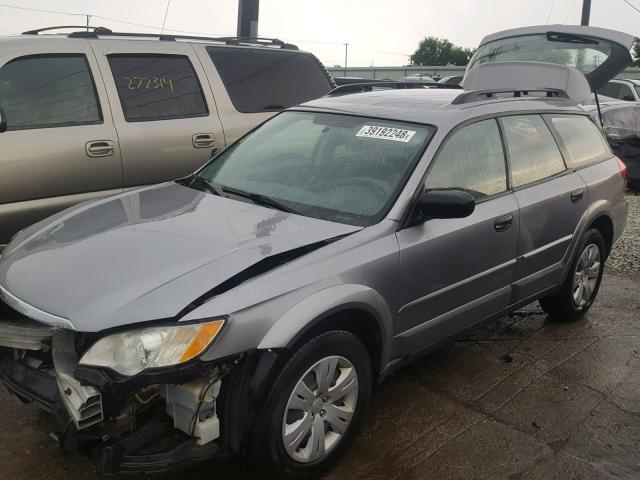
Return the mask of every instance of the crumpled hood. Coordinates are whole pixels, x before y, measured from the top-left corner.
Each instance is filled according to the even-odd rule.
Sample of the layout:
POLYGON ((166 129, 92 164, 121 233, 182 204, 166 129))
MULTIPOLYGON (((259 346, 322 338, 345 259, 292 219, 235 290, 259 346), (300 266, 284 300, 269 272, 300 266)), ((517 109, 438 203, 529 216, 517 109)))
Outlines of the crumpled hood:
POLYGON ((131 192, 71 209, 25 230, 7 247, 0 262, 0 285, 17 298, 40 310, 69 320, 78 331, 92 332, 132 323, 173 317, 193 301, 221 283, 267 257, 356 231, 361 228, 287 213, 198 191, 174 182, 131 192))

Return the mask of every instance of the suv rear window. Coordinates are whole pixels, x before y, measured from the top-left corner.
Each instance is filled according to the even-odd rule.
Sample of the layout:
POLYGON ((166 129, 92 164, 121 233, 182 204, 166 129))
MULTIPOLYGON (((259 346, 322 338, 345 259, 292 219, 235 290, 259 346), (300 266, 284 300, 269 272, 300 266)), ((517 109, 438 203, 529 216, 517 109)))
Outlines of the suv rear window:
POLYGON ((32 55, 11 60, 0 69, 0 105, 5 110, 8 130, 16 130, 95 124, 103 122, 93 81, 86 57, 80 54, 55 55, 32 55))
POLYGON ((208 115, 207 105, 199 82, 190 60, 186 56, 174 55, 139 54, 115 54, 107 56, 114 79, 126 121, 133 122, 198 117, 208 115))
POLYGON ((571 167, 579 167, 611 156, 609 148, 603 136, 597 127, 588 117, 573 115, 549 115, 551 123, 559 135, 568 155, 567 164, 571 167))
POLYGON ((220 75, 234 105, 237 110, 244 113, 251 113, 281 110, 324 95, 332 89, 328 79, 317 60, 309 54, 295 51, 285 51, 266 48, 256 49, 237 47, 207 47, 208 52, 220 75))

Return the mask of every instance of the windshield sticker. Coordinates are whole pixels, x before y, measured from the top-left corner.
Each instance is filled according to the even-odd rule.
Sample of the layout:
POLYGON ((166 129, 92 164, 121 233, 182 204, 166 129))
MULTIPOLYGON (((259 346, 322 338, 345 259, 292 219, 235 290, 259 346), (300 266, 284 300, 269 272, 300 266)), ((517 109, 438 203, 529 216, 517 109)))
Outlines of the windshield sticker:
POLYGON ((397 141, 405 143, 409 142, 416 132, 416 131, 388 127, 364 125, 356 135, 358 137, 373 138, 386 140, 397 141))

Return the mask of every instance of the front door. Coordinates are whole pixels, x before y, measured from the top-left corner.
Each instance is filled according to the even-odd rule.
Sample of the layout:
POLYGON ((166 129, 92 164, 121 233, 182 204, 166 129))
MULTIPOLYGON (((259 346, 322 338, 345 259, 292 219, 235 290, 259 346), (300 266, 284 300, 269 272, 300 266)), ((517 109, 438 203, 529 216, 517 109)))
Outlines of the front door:
POLYGON ((103 73, 114 111, 114 118, 123 154, 123 170, 125 187, 132 187, 175 179, 192 173, 208 161, 215 152, 225 146, 224 136, 213 96, 200 63, 191 45, 187 43, 169 42, 112 41, 102 39, 90 41, 103 73))
POLYGON ((395 332, 398 349, 404 354, 414 352, 439 341, 464 328, 507 307, 511 296, 510 285, 514 267, 519 218, 518 206, 513 195, 508 189, 506 161, 497 121, 490 119, 468 125, 454 132, 440 150, 430 169, 424 185, 424 189, 457 188, 470 192, 476 199, 476 207, 471 216, 461 219, 431 219, 422 224, 404 229, 397 233, 400 250, 402 283, 399 287, 400 308, 395 332))
POLYGON ((0 105, 5 111, 8 130, 0 135, 0 248, 19 230, 75 203, 122 191, 123 183, 120 149, 107 96, 94 55, 86 43, 76 40, 60 38, 37 47, 23 48, 0 57, 0 105))

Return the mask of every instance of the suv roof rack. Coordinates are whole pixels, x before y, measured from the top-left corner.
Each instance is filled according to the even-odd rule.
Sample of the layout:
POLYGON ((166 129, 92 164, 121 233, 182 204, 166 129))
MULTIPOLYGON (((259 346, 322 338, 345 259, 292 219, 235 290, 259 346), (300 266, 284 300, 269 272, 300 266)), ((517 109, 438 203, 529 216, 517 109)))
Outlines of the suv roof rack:
POLYGON ((299 50, 297 46, 275 38, 265 38, 261 37, 251 38, 238 37, 234 36, 222 37, 213 37, 189 35, 182 35, 151 33, 115 32, 110 29, 98 26, 97 27, 89 26, 67 25, 65 26, 54 26, 30 30, 22 33, 24 35, 38 35, 43 32, 65 29, 81 29, 68 34, 68 38, 99 38, 100 36, 123 37, 155 38, 162 41, 193 40, 223 43, 228 45, 247 46, 261 46, 276 47, 284 49, 299 50))
POLYGON ((338 86, 327 94, 327 96, 336 96, 357 93, 370 92, 375 90, 398 89, 422 89, 426 88, 447 89, 463 89, 459 85, 451 84, 442 84, 434 82, 403 82, 390 81, 386 82, 369 82, 355 83, 338 86))
POLYGON ((458 95, 451 103, 457 105, 481 101, 493 100, 501 98, 511 98, 536 97, 532 93, 544 94, 544 98, 556 98, 569 99, 567 93, 563 90, 551 88, 521 89, 513 89, 505 88, 503 89, 491 89, 466 91, 458 95))

